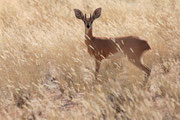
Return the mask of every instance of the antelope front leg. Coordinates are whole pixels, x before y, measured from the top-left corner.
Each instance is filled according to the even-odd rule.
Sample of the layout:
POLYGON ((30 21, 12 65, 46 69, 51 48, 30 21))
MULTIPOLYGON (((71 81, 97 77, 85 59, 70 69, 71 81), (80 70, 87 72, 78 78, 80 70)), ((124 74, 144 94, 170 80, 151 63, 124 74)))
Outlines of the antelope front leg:
POLYGON ((95 68, 95 78, 97 81, 97 76, 99 72, 101 61, 96 59, 95 62, 96 67, 95 68))

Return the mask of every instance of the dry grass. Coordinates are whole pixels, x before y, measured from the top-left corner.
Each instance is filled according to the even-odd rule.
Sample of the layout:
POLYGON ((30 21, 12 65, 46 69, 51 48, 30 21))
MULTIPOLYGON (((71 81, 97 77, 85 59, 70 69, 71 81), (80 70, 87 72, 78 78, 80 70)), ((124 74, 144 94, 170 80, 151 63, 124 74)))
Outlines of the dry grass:
POLYGON ((52 120, 58 119, 99 120, 99 119, 110 120, 176 120, 180 119, 180 41, 180 4, 179 0, 146 0, 142 1, 138 0, 93 0, 89 1, 85 0, 71 0, 67 1, 63 0, 1 0, 0 3, 0 95, 0 120, 26 119, 31 120, 45 119, 52 120), (94 35, 99 36, 116 37, 130 35, 135 35, 147 40, 152 49, 144 55, 144 62, 153 69, 146 88, 142 86, 143 80, 143 76, 142 72, 132 65, 126 59, 116 60, 105 60, 100 68, 99 82, 95 81, 94 76, 94 59, 88 55, 84 41, 84 27, 83 23, 76 19, 74 15, 73 9, 78 8, 87 13, 91 12, 98 7, 102 7, 102 16, 94 23, 93 27, 94 35))

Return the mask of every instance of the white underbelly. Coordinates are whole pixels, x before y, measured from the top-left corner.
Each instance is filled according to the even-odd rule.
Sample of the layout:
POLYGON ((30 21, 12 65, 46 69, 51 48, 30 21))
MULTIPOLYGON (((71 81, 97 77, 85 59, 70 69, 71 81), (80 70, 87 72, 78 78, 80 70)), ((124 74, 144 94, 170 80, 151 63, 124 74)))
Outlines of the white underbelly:
POLYGON ((108 59, 119 59, 125 56, 123 53, 123 52, 120 51, 114 54, 109 55, 107 58, 108 59))

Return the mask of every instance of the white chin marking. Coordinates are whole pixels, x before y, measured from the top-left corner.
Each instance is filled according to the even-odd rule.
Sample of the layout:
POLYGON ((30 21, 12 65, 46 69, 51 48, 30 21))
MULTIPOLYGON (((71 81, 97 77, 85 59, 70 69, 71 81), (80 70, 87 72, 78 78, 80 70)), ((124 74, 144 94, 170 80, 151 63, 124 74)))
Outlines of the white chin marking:
POLYGON ((91 28, 87 28, 86 26, 86 33, 88 33, 90 29, 91 28))

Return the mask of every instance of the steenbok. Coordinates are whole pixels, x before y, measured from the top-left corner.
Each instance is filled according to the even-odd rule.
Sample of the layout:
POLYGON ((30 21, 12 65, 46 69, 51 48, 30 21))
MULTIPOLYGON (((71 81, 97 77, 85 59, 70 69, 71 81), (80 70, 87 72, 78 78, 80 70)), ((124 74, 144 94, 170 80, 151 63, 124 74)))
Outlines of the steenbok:
POLYGON ((95 77, 97 80, 97 75, 99 71, 101 62, 103 59, 119 55, 126 55, 130 62, 134 64, 137 67, 146 73, 146 76, 149 77, 151 70, 146 66, 142 64, 141 59, 142 54, 146 51, 151 49, 147 42, 144 40, 139 39, 138 37, 131 36, 112 38, 102 38, 93 36, 92 31, 92 25, 94 20, 100 17, 101 13, 101 8, 97 8, 92 15, 92 17, 90 13, 90 18, 87 18, 85 13, 85 15, 78 9, 74 9, 75 15, 78 19, 80 19, 84 22, 85 28, 85 39, 86 37, 85 43, 87 46, 88 51, 90 55, 94 56, 96 65, 95 70, 95 77))

